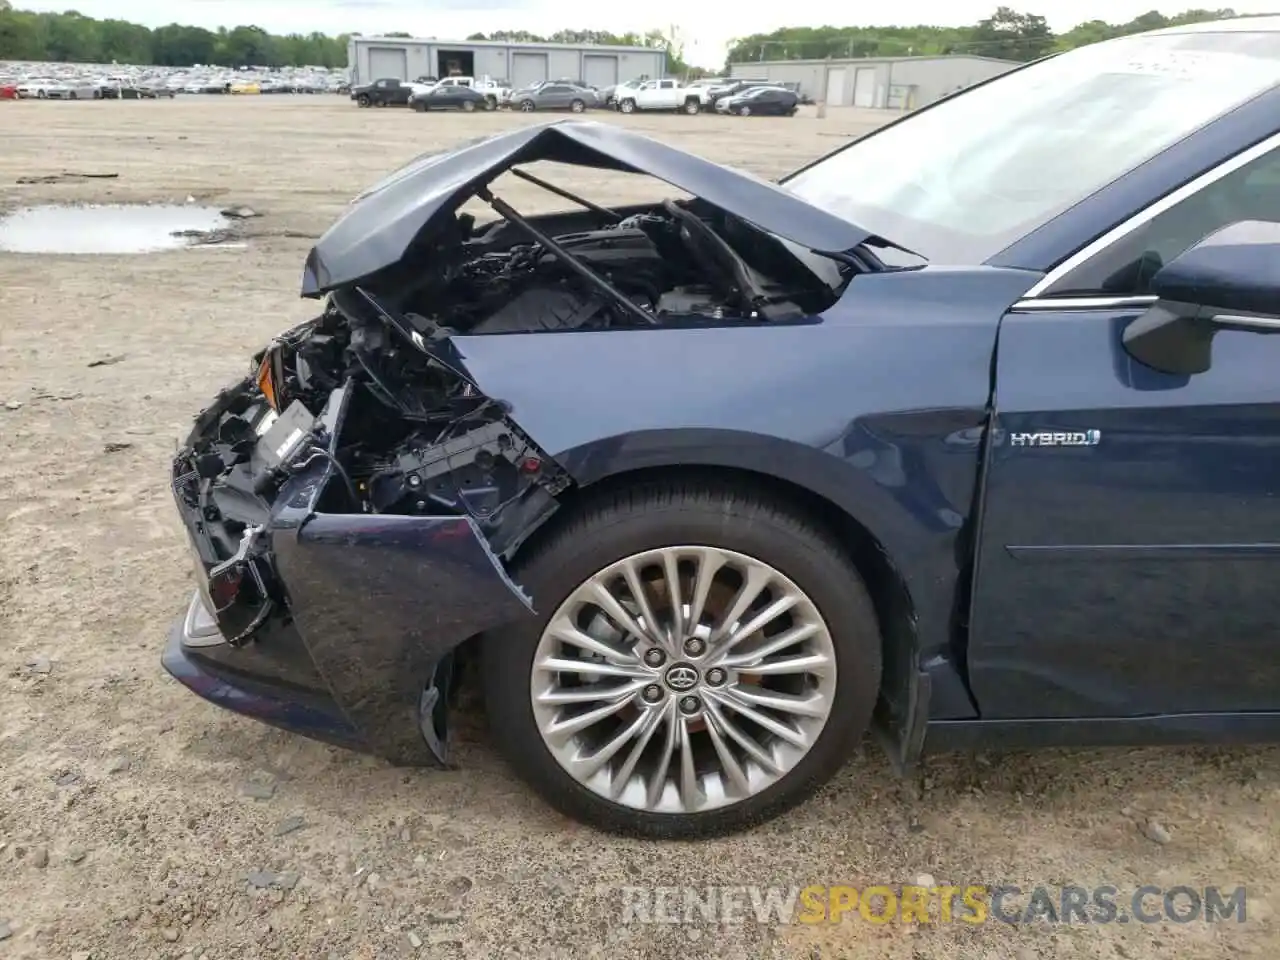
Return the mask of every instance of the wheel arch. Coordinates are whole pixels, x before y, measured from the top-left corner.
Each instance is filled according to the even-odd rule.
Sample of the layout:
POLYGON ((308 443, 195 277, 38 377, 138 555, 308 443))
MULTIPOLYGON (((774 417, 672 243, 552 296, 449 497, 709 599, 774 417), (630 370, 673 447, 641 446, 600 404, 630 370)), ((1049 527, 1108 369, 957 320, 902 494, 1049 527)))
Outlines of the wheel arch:
POLYGON ((799 510, 835 539, 862 578, 871 597, 881 635, 882 675, 877 721, 890 729, 898 728, 905 705, 914 701, 920 656, 916 629, 917 615, 908 578, 896 559, 878 520, 874 496, 858 497, 858 488, 864 484, 859 472, 828 453, 788 441, 723 431, 662 431, 660 435, 633 435, 624 439, 628 454, 619 456, 616 441, 593 444, 561 457, 577 484, 558 498, 559 507, 523 535, 506 557, 517 580, 520 559, 591 503, 624 487, 653 481, 674 479, 749 486, 799 510), (733 435, 712 438, 709 433, 733 435))

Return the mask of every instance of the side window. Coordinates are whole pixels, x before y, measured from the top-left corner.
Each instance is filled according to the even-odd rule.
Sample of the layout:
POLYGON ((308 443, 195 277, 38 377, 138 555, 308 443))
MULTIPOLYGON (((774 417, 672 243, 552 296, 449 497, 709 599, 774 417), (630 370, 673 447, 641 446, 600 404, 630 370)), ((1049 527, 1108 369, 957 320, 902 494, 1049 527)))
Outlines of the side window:
POLYGON ((675 89, 675 82, 670 80, 661 81, 661 87, 664 89, 675 89))
POLYGON ((1251 219, 1280 222, 1280 149, 1276 149, 1210 184, 1173 207, 1163 212, 1082 264, 1056 284, 1050 295, 1090 295, 1123 296, 1151 294, 1150 280, 1161 267, 1208 235, 1234 222, 1251 219))

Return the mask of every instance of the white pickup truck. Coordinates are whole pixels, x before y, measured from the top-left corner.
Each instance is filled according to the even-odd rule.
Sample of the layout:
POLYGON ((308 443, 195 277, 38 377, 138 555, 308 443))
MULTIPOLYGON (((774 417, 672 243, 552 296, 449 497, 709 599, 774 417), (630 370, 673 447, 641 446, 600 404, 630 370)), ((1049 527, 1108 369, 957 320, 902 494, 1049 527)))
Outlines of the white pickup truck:
POLYGON ((699 89, 684 86, 677 80, 671 78, 647 81, 635 89, 619 89, 617 93, 617 107, 623 113, 629 114, 639 110, 677 110, 693 116, 701 111, 702 101, 699 89))

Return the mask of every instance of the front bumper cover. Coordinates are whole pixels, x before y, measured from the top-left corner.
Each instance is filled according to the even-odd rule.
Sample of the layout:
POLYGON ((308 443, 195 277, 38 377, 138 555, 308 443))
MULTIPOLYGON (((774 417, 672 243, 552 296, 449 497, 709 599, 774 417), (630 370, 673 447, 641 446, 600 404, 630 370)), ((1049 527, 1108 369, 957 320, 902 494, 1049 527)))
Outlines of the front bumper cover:
MULTIPOLYGON (((403 765, 447 763, 446 701, 456 647, 480 633, 533 615, 531 601, 506 573, 474 521, 466 516, 416 516, 328 513, 317 508, 335 473, 331 461, 317 459, 293 475, 281 488, 258 535, 258 561, 268 564, 282 606, 236 646, 222 641, 200 591, 186 614, 172 629, 162 664, 184 685, 211 702, 297 733, 371 753, 403 765)), ((195 547, 209 546, 199 515, 178 498, 178 508, 195 547)))

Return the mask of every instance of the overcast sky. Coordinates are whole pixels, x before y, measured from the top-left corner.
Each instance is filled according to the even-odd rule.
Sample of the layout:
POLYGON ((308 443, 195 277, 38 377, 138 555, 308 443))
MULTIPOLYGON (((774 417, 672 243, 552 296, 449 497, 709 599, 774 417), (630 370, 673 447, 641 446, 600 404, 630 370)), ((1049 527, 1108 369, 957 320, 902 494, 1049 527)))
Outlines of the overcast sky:
MULTIPOLYGON (((418 36, 461 40, 471 33, 515 28, 546 35, 564 27, 619 32, 674 28, 685 46, 685 58, 698 66, 721 66, 728 42, 734 37, 795 25, 970 24, 990 14, 1001 0, 896 0, 879 15, 860 3, 858 13, 839 16, 830 0, 795 0, 727 5, 696 0, 440 0, 425 3, 408 0, 133 0, 14 0, 14 7, 44 10, 76 9, 87 16, 119 18, 154 26, 175 22, 209 27, 254 24, 274 33, 321 31, 326 33, 406 31, 418 36)), ((1213 7, 1217 4, 1189 1, 1161 6, 1151 0, 1036 0, 1011 7, 1045 16, 1054 30, 1062 32, 1087 19, 1123 22, 1156 6, 1168 15, 1194 6, 1213 7)), ((1280 0, 1234 0, 1229 5, 1242 14, 1280 9, 1280 0)))

